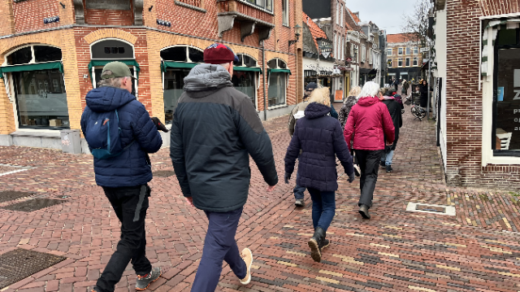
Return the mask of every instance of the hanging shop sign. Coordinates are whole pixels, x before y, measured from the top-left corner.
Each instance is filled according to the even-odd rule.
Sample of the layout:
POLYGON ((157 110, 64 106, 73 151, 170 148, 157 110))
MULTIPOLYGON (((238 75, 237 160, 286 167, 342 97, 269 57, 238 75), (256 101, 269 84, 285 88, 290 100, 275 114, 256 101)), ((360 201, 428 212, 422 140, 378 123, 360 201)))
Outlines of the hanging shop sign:
POLYGON ((317 39, 318 45, 322 55, 326 58, 327 58, 332 54, 333 50, 332 51, 333 46, 332 42, 327 39, 321 38, 319 38, 317 39))

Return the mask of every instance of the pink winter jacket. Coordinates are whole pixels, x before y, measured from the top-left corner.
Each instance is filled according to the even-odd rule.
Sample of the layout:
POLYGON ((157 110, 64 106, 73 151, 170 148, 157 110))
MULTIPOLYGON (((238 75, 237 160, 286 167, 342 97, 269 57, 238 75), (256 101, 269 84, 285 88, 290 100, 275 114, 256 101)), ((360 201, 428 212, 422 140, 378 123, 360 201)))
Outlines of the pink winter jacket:
POLYGON ((351 140, 354 136, 354 142, 353 149, 362 150, 385 150, 385 137, 389 144, 393 143, 395 137, 393 121, 388 110, 387 106, 376 98, 367 97, 363 97, 353 106, 344 129, 344 137, 350 149, 351 149, 351 140))

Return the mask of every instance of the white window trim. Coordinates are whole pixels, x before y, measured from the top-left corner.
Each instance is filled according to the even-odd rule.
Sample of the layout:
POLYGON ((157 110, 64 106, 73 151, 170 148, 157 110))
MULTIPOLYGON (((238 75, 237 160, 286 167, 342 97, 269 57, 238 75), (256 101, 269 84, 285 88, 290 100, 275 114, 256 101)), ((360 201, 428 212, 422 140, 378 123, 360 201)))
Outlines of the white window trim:
POLYGON ((404 55, 404 51, 405 52, 403 47, 399 47, 398 50, 398 55, 400 56, 404 55))
POLYGON ((397 59, 397 67, 403 67, 403 60, 404 59, 401 58, 397 59), (401 62, 401 65, 399 65, 399 62, 401 62))
POLYGON ((290 4, 289 0, 282 0, 285 5, 285 11, 282 11, 282 22, 283 26, 289 27, 290 25, 290 16, 289 18, 290 14, 290 8, 289 4, 290 4))
POLYGON ((393 68, 393 59, 387 59, 387 64, 388 64, 388 61, 390 61, 390 65, 388 65, 386 65, 390 68, 393 68))
MULTIPOLYGON (((287 100, 288 98, 287 93, 287 89, 289 85, 290 76, 286 72, 286 85, 284 89, 285 91, 285 97, 284 104, 277 105, 273 106, 269 106, 268 104, 268 100, 267 101, 266 100, 268 106, 266 110, 275 110, 275 109, 287 107, 287 100)), ((269 62, 273 60, 277 60, 277 69, 281 69, 278 63, 280 61, 284 62, 286 65, 286 69, 290 70, 287 63, 283 60, 279 58, 274 58, 268 61, 269 62)), ((266 97, 269 99, 270 76, 268 76, 267 81, 267 92, 266 97)), ((270 69, 271 68, 266 68, 266 70, 270 69)), ((265 75, 268 72, 264 72, 265 75)))
POLYGON ((98 40, 90 44, 89 48, 90 50, 90 59, 93 60, 110 60, 114 59, 123 60, 130 60, 135 59, 135 45, 125 40, 117 38, 104 38, 99 40, 98 40), (129 45, 133 48, 133 57, 131 58, 93 58, 92 53, 92 47, 99 42, 108 41, 108 40, 112 40, 121 42, 125 43, 129 45))
POLYGON ((344 27, 344 11, 345 9, 343 5, 341 5, 341 16, 340 23, 341 27, 344 27))
POLYGON ((391 49, 387 49, 387 56, 392 56, 393 50, 391 49), (388 51, 390 51, 390 54, 388 54, 388 51))
POLYGON ((405 57, 405 63, 404 64, 405 66, 403 67, 412 67, 411 58, 407 57, 406 59, 405 57), (408 61, 408 66, 406 65, 406 61, 408 61))
POLYGON ((412 62, 413 65, 411 66, 417 67, 419 65, 418 58, 419 57, 414 57, 413 60, 413 64, 412 62))
MULTIPOLYGON (((255 89, 255 94, 254 98, 255 102, 255 108, 257 111, 258 113, 258 92, 260 84, 260 75, 262 74, 255 72, 255 76, 254 80, 255 84, 256 91, 255 89), (257 75, 258 73, 258 77, 257 75)), ((258 60, 249 55, 245 53, 236 53, 237 57, 238 55, 247 56, 251 58, 251 59, 255 60, 256 64, 255 68, 256 67, 261 68, 259 67, 258 66, 258 60)), ((238 67, 246 67, 244 64, 244 58, 242 58, 242 66, 235 66, 238 67)))

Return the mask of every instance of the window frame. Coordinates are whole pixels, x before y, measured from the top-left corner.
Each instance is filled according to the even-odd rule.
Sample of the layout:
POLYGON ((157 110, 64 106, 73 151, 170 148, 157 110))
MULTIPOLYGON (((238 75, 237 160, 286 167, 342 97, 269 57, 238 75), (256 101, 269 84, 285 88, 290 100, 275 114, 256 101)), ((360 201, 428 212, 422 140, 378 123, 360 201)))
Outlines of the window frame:
MULTIPOLYGON (((233 66, 235 67, 254 68, 260 68, 258 62, 259 61, 255 58, 254 58, 248 54, 244 53, 237 53, 236 56, 242 55, 242 66, 233 66), (244 60, 243 56, 246 56, 252 59, 256 62, 256 66, 254 67, 248 67, 244 65, 244 60)), ((255 83, 255 95, 254 97, 255 109, 258 113, 258 89, 260 85, 260 75, 262 74, 255 72, 255 78, 254 77, 255 83), (258 75, 257 77, 256 75, 257 73, 258 75)))
POLYGON ((411 67, 411 60, 408 56, 406 59, 405 57, 405 66, 403 67, 411 67))
POLYGON ((418 57, 414 57, 413 60, 413 66, 416 67, 419 65, 418 61, 418 57))
POLYGON ((398 55, 401 56, 404 54, 404 48, 403 47, 399 47, 398 50, 398 55))
POLYGON ((282 0, 282 25, 288 27, 290 27, 290 4, 289 0, 282 0), (285 5, 285 10, 284 8, 285 5))
POLYGON ((393 59, 389 58, 391 59, 387 59, 387 65, 389 68, 393 68, 393 59), (390 64, 388 64, 389 62, 390 60, 390 64))
MULTIPOLYGON (((92 43, 89 45, 90 55, 90 60, 135 60, 135 45, 125 40, 116 38, 102 38, 104 39, 97 40, 92 43), (132 52, 133 58, 93 58, 92 49, 92 47, 96 44, 105 41, 109 41, 107 40, 112 40, 122 42, 127 44, 131 46, 133 51, 132 52)), ((135 90, 135 96, 138 101, 139 99, 138 81, 137 76, 137 68, 134 66, 130 66, 133 68, 134 72, 133 77, 135 78, 134 82, 135 90)), ((93 89, 97 88, 97 85, 95 81, 96 79, 96 75, 95 70, 97 69, 104 68, 100 66, 94 66, 93 65, 91 74, 92 86, 93 89)))
POLYGON ((387 48, 387 57, 388 56, 392 56, 393 50, 392 48, 387 48), (390 50, 390 53, 388 53, 389 52, 390 50))
MULTIPOLYGON (((269 95, 270 79, 270 72, 268 77, 267 75, 267 95, 266 93, 267 101, 267 109, 269 110, 273 110, 278 108, 282 108, 287 106, 287 98, 288 98, 287 94, 288 90, 287 90, 289 83, 289 74, 287 73, 283 73, 286 75, 285 88, 284 87, 285 92, 284 96, 285 96, 284 100, 284 104, 275 105, 273 106, 269 106, 269 95)), ((272 61, 272 60, 276 60, 277 68, 274 69, 289 69, 290 70, 287 62, 279 58, 274 58, 270 59, 266 64, 272 61), (281 61, 285 64, 286 68, 281 68, 279 65, 279 61, 281 61)), ((272 69, 274 68, 266 68, 268 71, 268 69, 272 69)))
POLYGON ((255 3, 259 0, 239 0, 239 2, 249 5, 253 7, 267 12, 271 14, 273 14, 274 10, 273 8, 274 0, 264 0, 265 2, 264 6, 262 6, 255 3), (269 3, 270 3, 270 5, 271 9, 267 8, 269 3), (254 1, 254 3, 252 2, 250 1, 254 1))
POLYGON ((403 58, 399 58, 397 61, 397 65, 399 65, 396 67, 400 68, 398 67, 403 67, 403 58))
POLYGON ((406 47, 405 49, 406 55, 412 55, 412 49, 410 47, 406 47))
POLYGON ((361 45, 361 63, 365 63, 366 61, 366 47, 365 45, 361 45))
POLYGON ((419 53, 419 51, 418 46, 414 46, 413 49, 413 53, 414 55, 418 55, 419 53))

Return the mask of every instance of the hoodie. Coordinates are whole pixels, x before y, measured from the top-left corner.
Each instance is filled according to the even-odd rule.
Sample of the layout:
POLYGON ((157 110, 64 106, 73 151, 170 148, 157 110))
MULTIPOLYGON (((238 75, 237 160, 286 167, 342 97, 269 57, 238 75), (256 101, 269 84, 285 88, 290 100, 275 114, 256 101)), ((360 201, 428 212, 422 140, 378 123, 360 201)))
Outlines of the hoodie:
POLYGON ((201 64, 193 68, 185 79, 185 91, 181 96, 172 121, 170 155, 175 172, 184 196, 192 198, 195 206, 205 211, 216 212, 227 212, 242 208, 247 201, 251 176, 249 157, 252 157, 268 185, 276 185, 278 181, 271 141, 262 124, 250 98, 232 87, 230 74, 221 65, 201 64))
POLYGON ((141 186, 149 182, 152 178, 151 165, 148 153, 155 153, 162 147, 162 139, 155 125, 152 121, 146 109, 132 94, 125 90, 111 87, 102 87, 91 90, 86 97, 86 107, 81 119, 81 127, 84 134, 87 130, 87 122, 93 112, 107 112, 117 110, 119 117, 120 137, 124 148, 130 145, 121 155, 108 159, 100 159, 94 158, 94 167, 96 182, 99 186, 112 188, 141 186))
POLYGON ((360 150, 385 150, 385 137, 387 137, 387 143, 393 143, 395 137, 393 121, 385 104, 379 101, 379 99, 370 97, 364 97, 359 99, 356 105, 354 105, 351 111, 344 130, 345 141, 351 146, 350 143, 353 136, 354 138, 354 142, 353 149, 360 150))
POLYGON ((321 191, 336 191, 338 187, 337 180, 336 155, 348 175, 354 173, 350 152, 344 140, 341 127, 337 120, 329 116, 330 111, 330 107, 316 103, 310 103, 305 110, 305 117, 298 120, 294 134, 292 138, 285 157, 285 169, 286 173, 293 174, 296 160, 299 155, 299 163, 297 185, 308 188, 312 188, 321 191))

